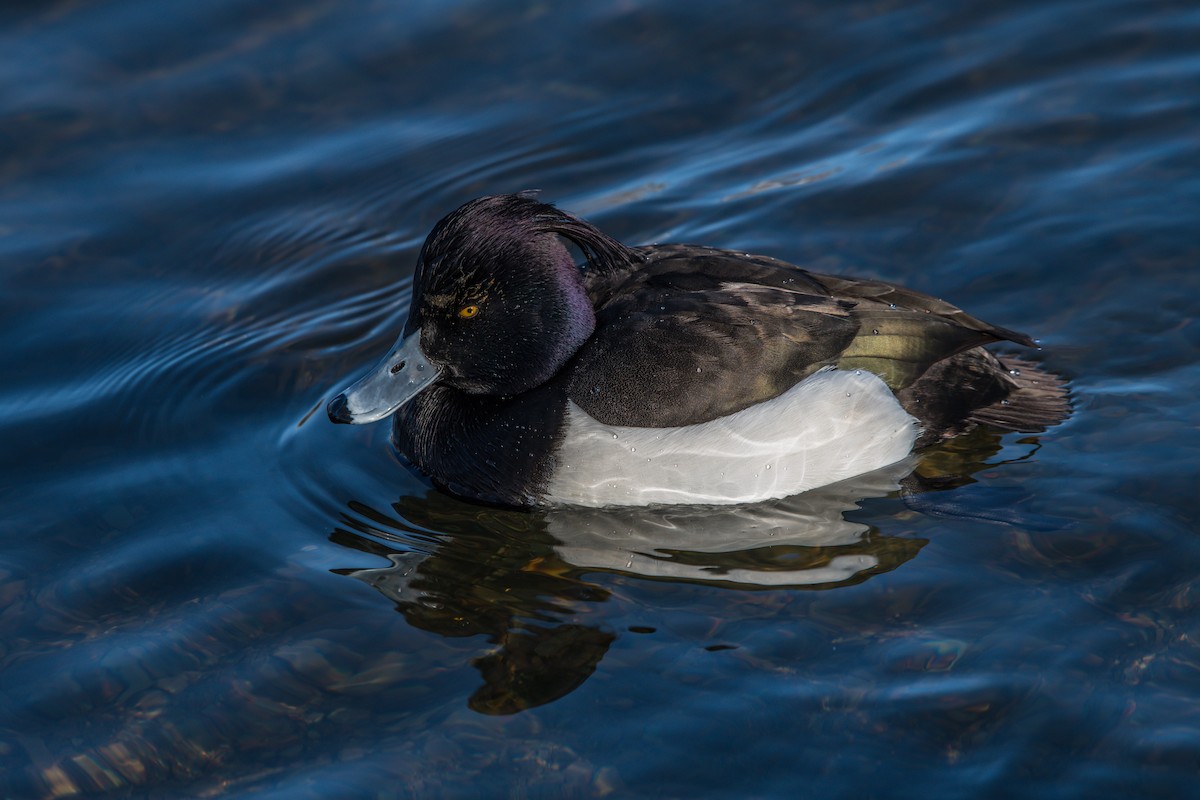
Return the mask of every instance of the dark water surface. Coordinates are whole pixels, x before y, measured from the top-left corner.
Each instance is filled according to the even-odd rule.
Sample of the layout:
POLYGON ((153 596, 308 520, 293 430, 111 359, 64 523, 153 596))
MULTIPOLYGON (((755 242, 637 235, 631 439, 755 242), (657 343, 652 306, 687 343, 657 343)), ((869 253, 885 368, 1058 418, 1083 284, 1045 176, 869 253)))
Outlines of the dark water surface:
POLYGON ((973 797, 1195 797, 1200 760, 1200 398, 1200 7, 1187 1, 738 3, 328 2, 84 0, 4 5, 0 30, 0 797, 973 797), (403 321, 415 252, 434 220, 472 196, 532 187, 630 243, 681 240, 766 253, 797 262, 906 283, 1044 341, 1036 359, 1073 380, 1076 416, 1040 437, 976 432, 897 471, 766 506, 718 511, 504 513, 448 499, 405 471, 387 450, 386 426, 334 427, 313 409, 390 345, 403 321))

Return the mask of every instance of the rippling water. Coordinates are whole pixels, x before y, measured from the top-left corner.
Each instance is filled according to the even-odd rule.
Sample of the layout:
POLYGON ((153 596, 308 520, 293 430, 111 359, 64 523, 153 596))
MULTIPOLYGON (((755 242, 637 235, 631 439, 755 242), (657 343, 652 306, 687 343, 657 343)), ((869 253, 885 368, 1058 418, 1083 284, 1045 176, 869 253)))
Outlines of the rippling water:
POLYGON ((1200 12, 1189 2, 682 3, 212 2, 163 6, 145 0, 9 4, 0 14, 0 442, 0 797, 518 797, 692 796, 1179 797, 1193 795, 1200 754, 1200 519, 1194 503, 1200 454, 1200 234, 1200 12), (385 426, 334 429, 315 408, 395 339, 417 250, 432 222, 467 198, 532 187, 630 243, 677 240, 741 249, 911 285, 1043 340, 1042 363, 1072 379, 1076 416, 1040 437, 975 432, 897 471, 746 510, 517 514, 472 506, 438 494, 389 455, 385 426))

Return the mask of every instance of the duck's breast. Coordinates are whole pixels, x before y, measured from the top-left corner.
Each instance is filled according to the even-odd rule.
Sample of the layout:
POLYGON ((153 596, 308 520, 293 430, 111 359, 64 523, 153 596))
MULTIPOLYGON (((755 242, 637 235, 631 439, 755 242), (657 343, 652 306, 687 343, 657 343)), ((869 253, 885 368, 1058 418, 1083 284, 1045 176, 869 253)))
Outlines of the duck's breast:
POLYGON ((867 371, 826 369, 814 374, 777 397, 738 412, 700 424, 667 428, 648 428, 608 425, 597 421, 572 402, 568 406, 556 465, 545 492, 548 502, 588 506, 696 503, 713 504, 747 503, 788 496, 862 474, 899 461, 908 455, 919 432, 916 420, 905 411, 881 379, 867 371))

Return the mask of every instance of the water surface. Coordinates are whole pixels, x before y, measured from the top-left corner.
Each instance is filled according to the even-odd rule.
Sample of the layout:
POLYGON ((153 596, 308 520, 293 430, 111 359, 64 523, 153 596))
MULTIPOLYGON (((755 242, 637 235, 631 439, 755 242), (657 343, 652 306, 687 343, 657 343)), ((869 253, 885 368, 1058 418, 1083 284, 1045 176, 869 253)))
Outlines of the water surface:
POLYGON ((1189 2, 753 3, 338 2, 157 4, 142 0, 10 4, 0 19, 0 442, 0 797, 109 797, 1183 797, 1193 793, 1200 756, 1200 543, 1196 505, 1200 397, 1200 176, 1200 13, 1189 2), (769 254, 802 264, 905 283, 1043 341, 1035 359, 1072 380, 1075 417, 1038 437, 976 431, 897 470, 773 504, 742 509, 520 514, 470 505, 436 492, 388 453, 386 426, 334 427, 313 409, 390 345, 403 322, 415 253, 432 222, 471 196, 533 187, 627 242, 687 241, 769 254))

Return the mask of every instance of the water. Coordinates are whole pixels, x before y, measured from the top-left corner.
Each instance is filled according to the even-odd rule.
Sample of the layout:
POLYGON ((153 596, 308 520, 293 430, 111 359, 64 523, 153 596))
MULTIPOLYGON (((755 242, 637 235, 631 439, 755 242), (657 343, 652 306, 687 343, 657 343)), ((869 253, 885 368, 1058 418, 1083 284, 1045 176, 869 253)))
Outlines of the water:
POLYGON ((1193 794, 1200 753, 1200 542, 1195 497, 1200 438, 1199 97, 1200 13, 1189 2, 853 2, 840 4, 341 2, 157 4, 144 0, 10 4, 0 15, 0 443, 0 797, 233 797, 1181 797, 1193 794), (518 514, 475 507, 435 493, 388 454, 385 426, 335 428, 313 409, 395 341, 418 246, 435 219, 476 194, 532 188, 630 243, 679 240, 736 248, 911 285, 1043 340, 1039 361, 1072 379, 1076 416, 1042 436, 974 434, 921 457, 915 478, 891 473, 765 507, 726 511, 518 514))

